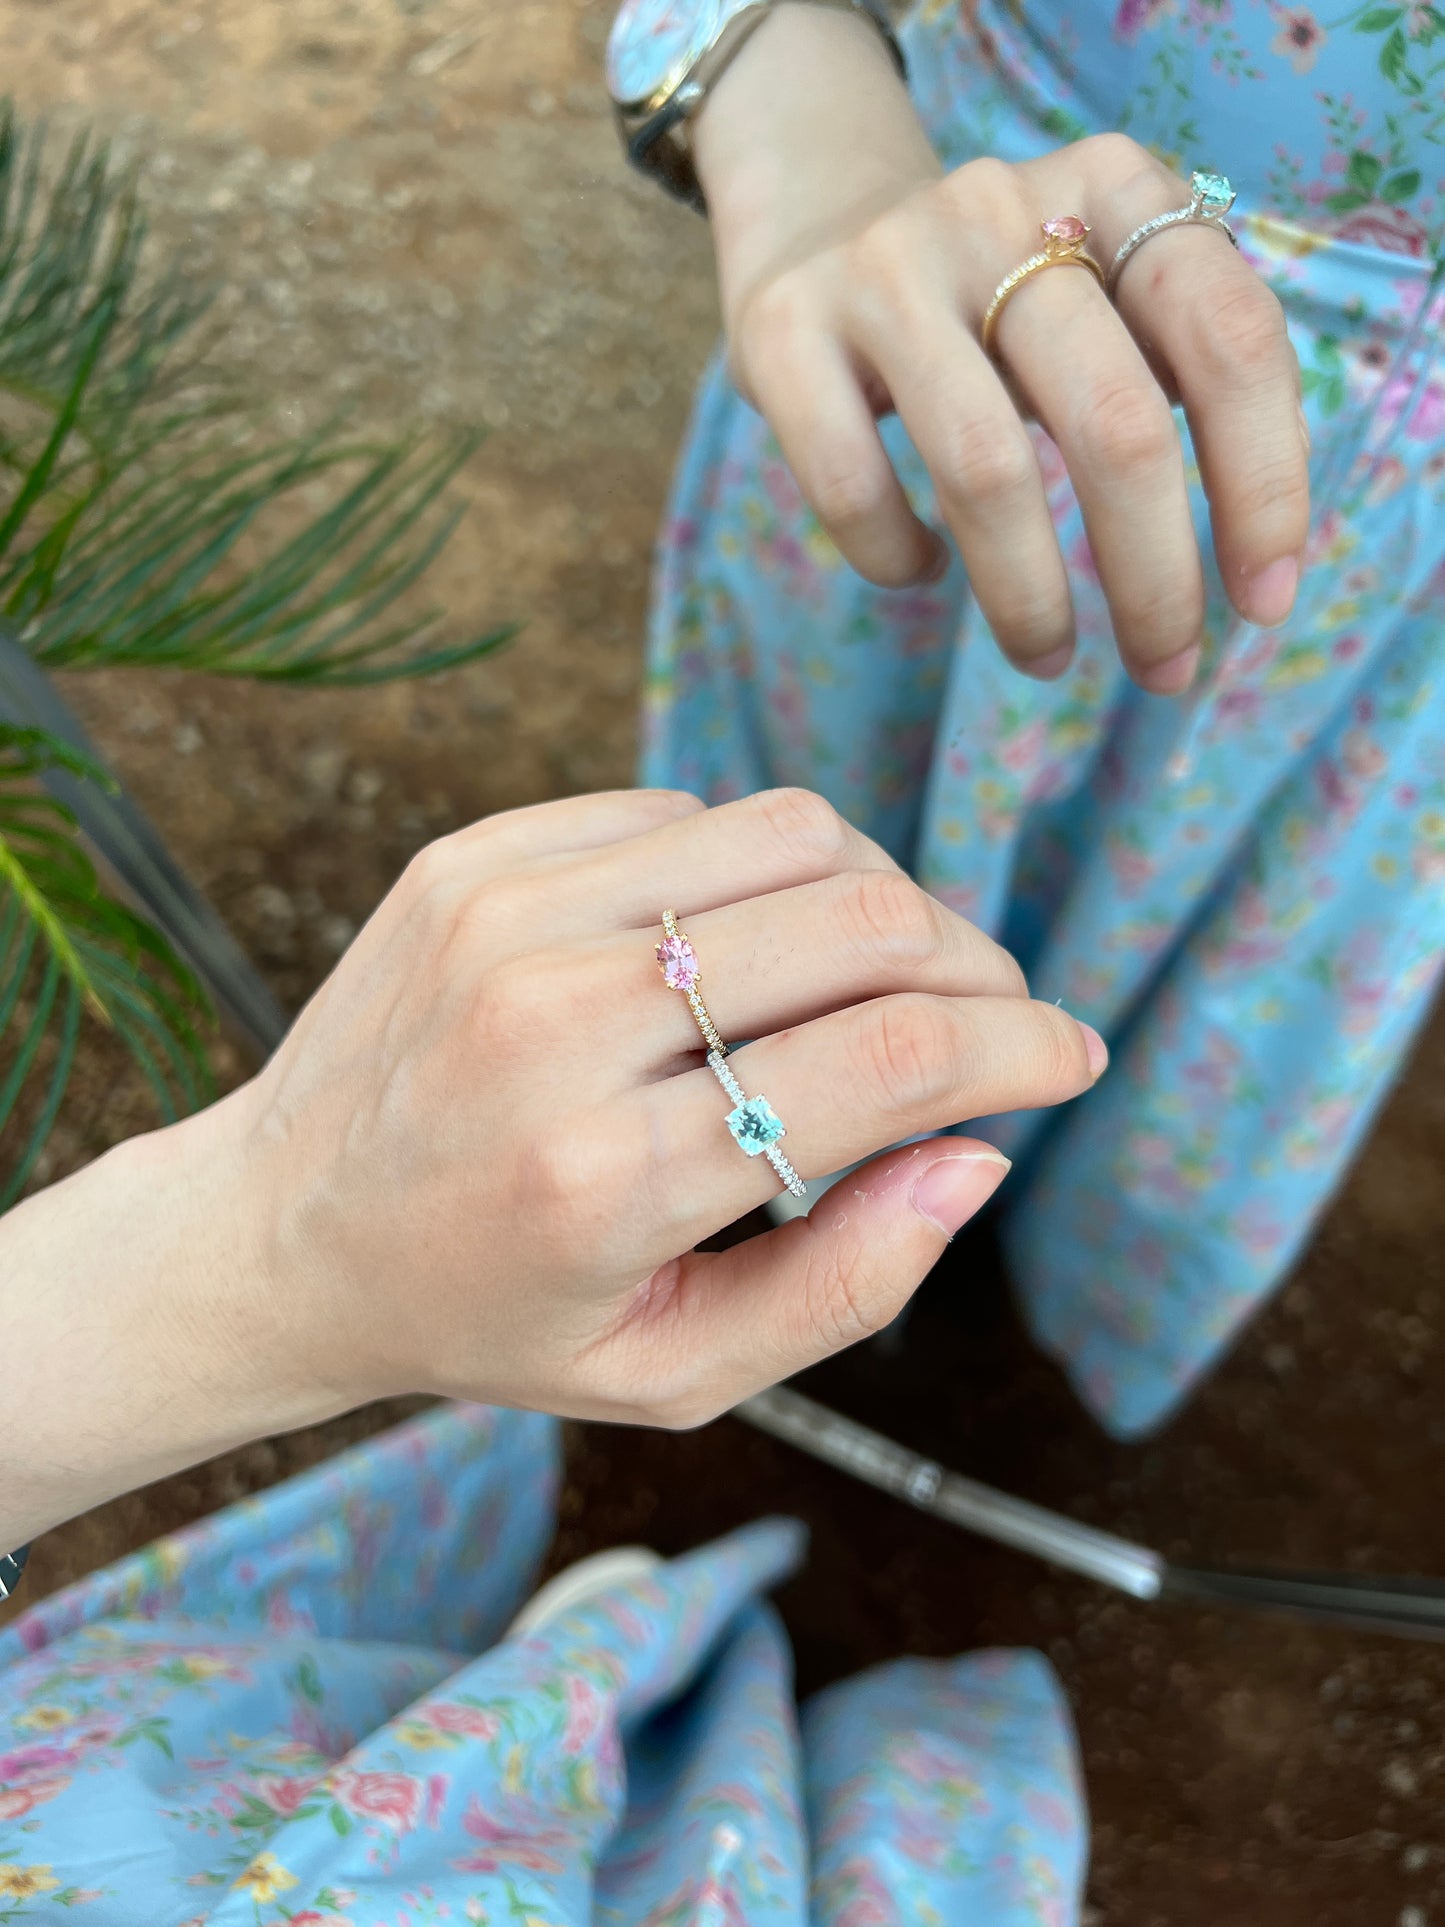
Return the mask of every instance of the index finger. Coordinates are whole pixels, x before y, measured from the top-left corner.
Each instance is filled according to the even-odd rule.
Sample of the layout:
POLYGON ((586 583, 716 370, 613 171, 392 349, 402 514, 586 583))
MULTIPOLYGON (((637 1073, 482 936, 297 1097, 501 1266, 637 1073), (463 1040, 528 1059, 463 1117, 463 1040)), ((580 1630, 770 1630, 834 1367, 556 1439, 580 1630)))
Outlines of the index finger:
POLYGON ((693 914, 851 871, 901 868, 880 846, 853 827, 822 798, 807 790, 786 788, 766 791, 663 826, 647 834, 543 874, 546 894, 564 908, 569 922, 592 931, 652 928, 670 906, 683 922, 693 914))

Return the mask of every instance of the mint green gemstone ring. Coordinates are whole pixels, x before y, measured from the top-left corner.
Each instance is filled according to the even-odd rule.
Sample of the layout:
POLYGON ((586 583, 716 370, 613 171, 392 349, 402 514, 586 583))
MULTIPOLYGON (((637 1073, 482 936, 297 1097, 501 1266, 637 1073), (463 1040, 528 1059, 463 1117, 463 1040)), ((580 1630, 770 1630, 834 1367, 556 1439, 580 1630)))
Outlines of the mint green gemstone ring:
POLYGON ((778 1177, 792 1195, 802 1199, 806 1194, 806 1185, 777 1146, 777 1141, 786 1135, 785 1127, 766 1098, 760 1095, 748 1099, 719 1051, 713 1050, 708 1053, 707 1064, 735 1106, 724 1120, 737 1145, 750 1157, 765 1156, 778 1177))
POLYGON ((700 963, 692 943, 678 927, 674 911, 668 909, 663 916, 664 939, 656 947, 656 957, 667 986, 682 992, 687 998, 694 1019, 708 1047, 706 1062, 733 1105, 725 1120, 729 1133, 748 1157, 764 1156, 788 1191, 800 1199, 806 1195, 806 1185, 777 1146, 787 1131, 765 1096, 747 1097, 727 1063, 728 1047, 717 1030, 702 998, 700 963))
POLYGON ((1236 198, 1234 189, 1226 176, 1212 170, 1197 170, 1191 175, 1189 204, 1159 215, 1139 225, 1126 237, 1115 255, 1107 273, 1106 291, 1112 299, 1125 263, 1155 234, 1179 225, 1198 225, 1218 229, 1237 249, 1239 240, 1225 218, 1236 198))

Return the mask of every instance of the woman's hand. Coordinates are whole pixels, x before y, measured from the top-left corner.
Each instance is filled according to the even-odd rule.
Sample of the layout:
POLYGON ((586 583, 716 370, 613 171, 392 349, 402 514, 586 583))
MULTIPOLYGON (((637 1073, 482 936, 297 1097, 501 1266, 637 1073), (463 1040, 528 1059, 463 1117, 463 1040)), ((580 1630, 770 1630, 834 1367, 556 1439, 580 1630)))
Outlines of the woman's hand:
POLYGON ((589 1417, 692 1424, 890 1322, 956 1230, 994 1191, 1007 1167, 986 1145, 955 1139, 893 1153, 825 1199, 815 1216, 718 1255, 693 1249, 779 1190, 767 1160, 742 1154, 723 1122, 732 1105, 710 1072, 685 997, 664 985, 654 953, 669 906, 698 951, 706 1002, 725 1039, 754 1039, 728 1059, 747 1095, 765 1094, 788 1128, 782 1149, 806 1179, 969 1117, 1061 1101, 1086 1089, 1105 1062, 1102 1043, 1062 1011, 1028 1001, 1018 966, 990 940, 933 901, 815 795, 781 790, 710 811, 676 793, 643 792, 577 799, 494 818, 431 846, 413 863, 247 1096, 249 1170, 266 1201, 267 1273, 292 1351, 348 1396, 423 1389, 589 1417))
POLYGON ((1182 691, 1194 674, 1204 613, 1203 580, 1171 401, 1183 400, 1201 467, 1223 581, 1240 615, 1263 626, 1282 622, 1293 604, 1309 522, 1307 439, 1299 403, 1298 370, 1278 301, 1220 234, 1185 225, 1154 236, 1122 273, 1115 308, 1087 271, 1049 269, 1022 285, 999 316, 996 363, 980 347, 980 323, 1000 280, 1039 248, 1042 220, 1077 213, 1092 227, 1089 249, 1103 268, 1137 225, 1189 200, 1183 183, 1125 136, 1101 135, 1022 166, 982 159, 943 175, 876 33, 864 20, 825 8, 784 5, 746 44, 696 121, 695 154, 713 223, 732 368, 741 390, 767 418, 804 494, 847 559, 868 579, 890 587, 938 577, 948 560, 938 536, 917 519, 889 463, 875 421, 895 409, 927 466, 978 602, 1009 659, 1033 675, 1052 679, 1068 666, 1074 637, 1068 581, 1024 419, 1040 420, 1061 450, 1079 497, 1124 664, 1140 684, 1161 694, 1182 691))
POLYGON ((414 861, 258 1078, 198 1118, 128 1144, 0 1223, 0 1355, 25 1362, 23 1417, 0 1445, 0 1543, 225 1446, 393 1392, 437 1392, 591 1417, 690 1425, 891 1321, 958 1227, 992 1195, 1008 1165, 984 1143, 952 1137, 886 1153, 794 1223, 718 1255, 693 1249, 779 1189, 766 1159, 745 1157, 725 1128, 730 1103, 707 1067, 685 998, 664 984, 654 955, 663 910, 674 907, 700 958, 705 996, 724 1037, 753 1040, 728 1060, 747 1095, 765 1094, 788 1128, 782 1149, 808 1178, 963 1118, 1064 1101, 1087 1088, 1105 1063, 1101 1041, 1058 1008, 1029 1002, 1018 968, 996 945, 933 901, 814 795, 783 790, 707 812, 690 797, 648 791, 577 799, 496 817, 431 846, 414 861))

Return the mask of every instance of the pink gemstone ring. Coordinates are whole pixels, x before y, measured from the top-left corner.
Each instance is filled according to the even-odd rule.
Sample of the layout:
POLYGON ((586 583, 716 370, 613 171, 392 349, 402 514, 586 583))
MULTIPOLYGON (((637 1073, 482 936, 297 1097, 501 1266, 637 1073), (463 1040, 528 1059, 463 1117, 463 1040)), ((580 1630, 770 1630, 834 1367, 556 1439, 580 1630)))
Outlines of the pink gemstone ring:
POLYGON ((1026 280, 1046 269, 1059 266, 1077 266, 1088 270, 1102 289, 1105 283, 1104 271, 1084 246, 1091 229, 1078 215, 1067 214, 1049 218, 1041 223, 1042 249, 1030 256, 1000 282, 984 314, 981 329, 982 344, 986 352, 992 353, 999 317, 1010 298, 1026 280))
POLYGON ((748 1157, 764 1156, 788 1191, 798 1198, 806 1197, 808 1187, 778 1147, 778 1141, 788 1133, 765 1096, 747 1097, 725 1060, 729 1049, 719 1034, 700 994, 700 965, 692 943, 678 928, 674 911, 668 910, 663 916, 664 939, 656 945, 657 960, 667 986, 682 992, 687 998, 693 1017, 707 1044, 707 1065, 734 1106, 725 1119, 728 1131, 748 1157))
POLYGON ((728 1048, 715 1026, 702 997, 700 987, 700 969, 696 953, 689 939, 678 930, 675 913, 669 909, 663 916, 664 939, 656 947, 656 955, 665 983, 671 988, 684 992, 693 1016, 711 1053, 726 1057, 728 1048))

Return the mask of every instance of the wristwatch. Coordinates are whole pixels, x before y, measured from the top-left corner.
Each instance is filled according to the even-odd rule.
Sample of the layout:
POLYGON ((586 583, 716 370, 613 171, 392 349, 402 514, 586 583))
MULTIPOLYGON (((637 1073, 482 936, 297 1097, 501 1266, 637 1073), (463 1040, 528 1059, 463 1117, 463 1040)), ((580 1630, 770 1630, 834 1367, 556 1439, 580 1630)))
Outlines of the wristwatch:
MULTIPOLYGON (((673 195, 705 214, 705 204, 695 175, 687 124, 750 34, 765 20, 776 0, 623 0, 610 32, 607 50, 607 79, 628 158, 642 170, 654 175, 673 195)), ((810 3, 863 14, 878 28, 901 76, 906 76, 905 64, 882 0, 806 0, 810 3)))
POLYGON ((28 1544, 9 1554, 0 1554, 0 1601, 6 1599, 13 1593, 21 1578, 29 1553, 28 1544))

